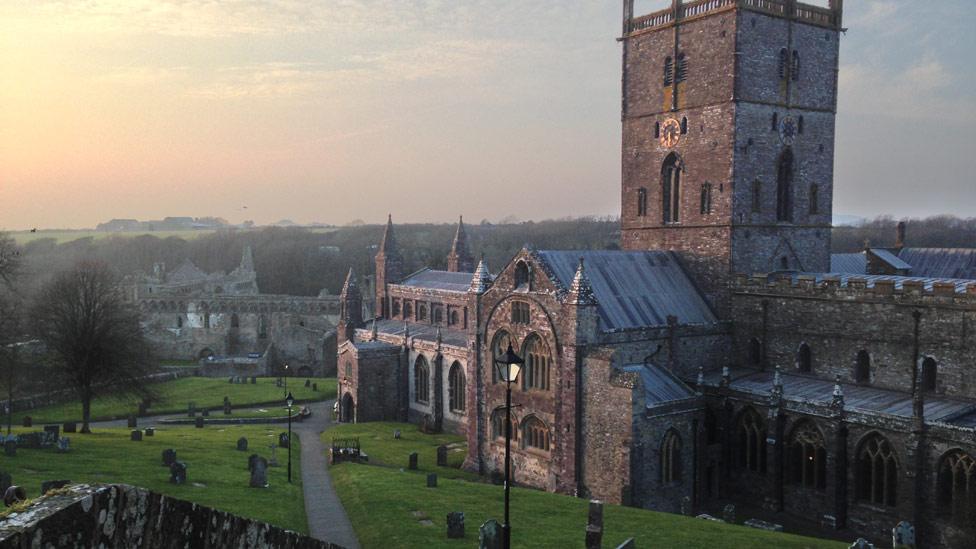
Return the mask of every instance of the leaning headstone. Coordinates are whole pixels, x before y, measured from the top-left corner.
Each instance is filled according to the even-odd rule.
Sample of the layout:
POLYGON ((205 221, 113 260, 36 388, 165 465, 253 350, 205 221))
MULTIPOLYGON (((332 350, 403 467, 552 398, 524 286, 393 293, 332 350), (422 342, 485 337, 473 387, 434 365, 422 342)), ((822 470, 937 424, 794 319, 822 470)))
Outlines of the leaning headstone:
POLYGON ((4 441, 4 452, 6 456, 16 456, 17 444, 16 440, 13 440, 8 438, 8 439, 4 441))
POLYGON ((435 473, 431 473, 427 475, 427 487, 430 488, 436 488, 437 486, 437 476, 435 473))
POLYGON ((289 437, 287 432, 283 432, 279 434, 278 442, 278 446, 284 448, 289 448, 289 437))
POLYGON ((268 462, 266 458, 258 456, 251 464, 250 471, 250 480, 249 487, 264 488, 268 486, 267 474, 268 462))
POLYGON ((483 523, 479 529, 479 549, 501 549, 502 535, 501 525, 494 519, 489 519, 483 523))
POLYGON ((438 466, 445 467, 448 465, 448 460, 447 456, 448 454, 448 450, 446 445, 441 445, 437 447, 436 454, 436 462, 438 466))
POLYGON ((915 533, 915 529, 909 522, 901 521, 892 529, 892 543, 894 549, 916 549, 915 533))
POLYGON ((723 509, 722 517, 724 521, 731 524, 735 523, 735 504, 727 504, 723 509))
POLYGON ((32 427, 32 417, 30 416, 24 416, 22 425, 24 426, 22 427, 32 427))
POLYGON ((603 503, 597 500, 591 500, 589 504, 588 521, 585 532, 585 547, 588 549, 600 549, 602 545, 603 523, 603 503))
POLYGON ((184 462, 176 461, 170 466, 170 483, 180 485, 185 484, 187 477, 187 466, 184 462))
POLYGON ((447 514, 447 537, 450 539, 457 539, 464 538, 465 534, 464 521, 464 512, 452 512, 447 514))
POLYGON ((77 431, 77 424, 73 422, 67 422, 63 424, 63 432, 66 433, 76 433, 77 431))
POLYGON ((173 449, 167 449, 162 452, 162 464, 168 467, 176 462, 176 451, 173 449))
POLYGON ((41 494, 45 494, 51 490, 59 489, 62 488, 70 483, 70 480, 52 480, 42 482, 41 487, 41 494))
POLYGON ((414 452, 409 455, 408 469, 412 470, 417 470, 418 466, 418 453, 414 452))
POLYGON ((237 450, 240 451, 247 451, 248 447, 248 440, 246 437, 242 437, 238 439, 237 444, 237 450))
POLYGON ((129 415, 127 419, 127 427, 130 429, 135 429, 137 426, 137 419, 135 415, 129 415))
POLYGON ((195 418, 195 427, 198 428, 203 428, 205 420, 204 417, 200 416, 195 418))
POLYGON ((12 484, 12 478, 10 474, 5 472, 0 472, 0 493, 5 492, 12 484))
POLYGON ((25 501, 27 498, 25 490, 18 486, 10 486, 4 493, 4 504, 9 507, 19 502, 25 501))
POLYGON ((58 444, 57 453, 67 453, 70 449, 70 437, 63 437, 59 439, 58 444))
POLYGON ((150 437, 154 436, 154 428, 150 427, 144 429, 144 434, 146 437, 150 437))
POLYGON ((132 430, 130 434, 130 440, 133 441, 142 441, 143 437, 143 433, 141 431, 137 430, 132 430))
POLYGON ((312 386, 313 393, 318 391, 318 388, 317 383, 313 383, 312 386))
POLYGON ((629 538, 616 547, 616 549, 636 549, 636 544, 634 538, 629 538))
POLYGON ((875 546, 863 538, 858 538, 848 549, 875 549, 875 546))

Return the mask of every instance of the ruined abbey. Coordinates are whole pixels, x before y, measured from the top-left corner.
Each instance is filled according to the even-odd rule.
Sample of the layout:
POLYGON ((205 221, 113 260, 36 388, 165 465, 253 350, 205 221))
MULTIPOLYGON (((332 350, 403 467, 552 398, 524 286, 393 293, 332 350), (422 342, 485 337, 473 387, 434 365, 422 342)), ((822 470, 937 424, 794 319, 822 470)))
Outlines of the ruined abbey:
POLYGON ((903 234, 896 249, 870 249, 856 257, 830 257, 834 137, 843 1, 822 8, 790 0, 675 0, 671 8, 646 15, 633 14, 633 0, 623 0, 621 251, 522 250, 496 273, 474 260, 460 222, 446 271, 405 272, 391 220, 376 257, 375 311, 363 315, 364 297, 351 273, 339 302, 337 358, 341 421, 408 420, 468 437, 466 467, 489 475, 503 469, 505 389, 492 362, 511 343, 526 362, 513 397, 514 481, 521 485, 664 511, 705 512, 733 503, 754 516, 881 541, 903 519, 916 525, 921 547, 967 547, 976 534, 976 383, 968 375, 976 364, 976 253, 906 247, 903 234))

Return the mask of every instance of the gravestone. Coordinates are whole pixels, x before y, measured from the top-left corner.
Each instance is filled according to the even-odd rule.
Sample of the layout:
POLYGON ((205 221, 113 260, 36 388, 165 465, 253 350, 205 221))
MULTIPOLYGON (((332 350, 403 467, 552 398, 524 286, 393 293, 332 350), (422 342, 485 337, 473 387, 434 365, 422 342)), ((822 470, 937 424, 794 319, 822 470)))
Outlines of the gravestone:
POLYGON ((312 386, 313 393, 318 391, 318 388, 317 383, 313 383, 312 386))
POLYGON ((204 408, 201 412, 201 417, 209 417, 210 413, 210 412, 209 408, 204 408))
POLYGON ((76 433, 77 431, 77 424, 73 422, 67 422, 63 424, 63 432, 66 433, 76 433))
POLYGON ((437 476, 435 473, 431 473, 427 475, 427 487, 430 488, 436 488, 437 486, 437 476))
POLYGON ((629 538, 616 547, 616 549, 636 549, 636 544, 634 538, 629 538))
POLYGON ((248 464, 247 466, 249 471, 253 469, 255 461, 260 457, 258 454, 251 454, 248 458, 248 464))
POLYGON ((18 486, 10 486, 4 493, 4 504, 9 507, 19 502, 25 501, 27 498, 25 490, 18 486))
POLYGON ((147 415, 148 409, 148 405, 144 402, 140 402, 138 406, 138 408, 137 415, 142 416, 143 416, 147 415))
POLYGON ((464 512, 452 512, 447 514, 447 537, 450 539, 457 539, 464 538, 465 534, 464 519, 464 512))
POLYGON ((186 484, 187 474, 187 466, 184 462, 176 461, 170 465, 170 483, 178 485, 186 484))
POLYGON ((395 430, 394 433, 394 439, 396 440, 400 440, 401 438, 401 431, 399 430, 395 430))
POLYGON ((438 466, 446 467, 448 464, 448 460, 447 456, 448 454, 448 450, 446 445, 441 445, 437 447, 436 462, 438 466))
POLYGON ((56 425, 44 425, 44 432, 48 434, 52 439, 56 440, 60 437, 60 426, 56 425))
POLYGON ((232 413, 232 409, 231 402, 229 398, 230 397, 225 396, 223 402, 223 413, 226 415, 231 415, 232 413))
POLYGON ((240 451, 247 451, 248 447, 248 440, 246 437, 242 437, 238 439, 237 444, 237 450, 240 451))
POLYGON ((479 529, 479 549, 501 549, 502 545, 502 529, 500 524, 494 519, 489 519, 483 523, 479 529))
POLYGON ((132 430, 130 434, 130 440, 133 441, 142 441, 143 437, 143 433, 141 431, 137 430, 132 430))
POLYGON ((195 427, 198 428, 204 428, 204 424, 205 420, 202 416, 195 418, 195 427))
POLYGON ((0 472, 0 492, 5 492, 12 484, 12 478, 10 474, 5 472, 0 472))
POLYGON ((195 417, 197 411, 196 406, 194 402, 189 402, 188 405, 188 417, 195 417))
POLYGON ((875 546, 863 538, 858 538, 848 549, 875 549, 875 546))
POLYGON ((276 387, 280 388, 283 387, 283 383, 281 378, 278 378, 276 381, 276 387))
POLYGON ((722 517, 724 521, 731 524, 735 523, 735 504, 727 504, 723 509, 722 517))
POLYGON ((232 384, 234 383, 235 379, 232 375, 230 378, 229 376, 228 382, 232 384))
POLYGON ((70 438, 66 437, 59 438, 57 453, 67 453, 70 449, 70 438))
POLYGON ((277 459, 276 451, 277 447, 277 444, 273 443, 269 445, 271 452, 271 456, 269 465, 273 467, 277 467, 279 465, 277 459))
POLYGON ((304 386, 306 388, 310 388, 311 386, 311 381, 310 379, 306 379, 304 386))
POLYGON ((263 457, 258 456, 252 463, 250 469, 250 487, 261 488, 266 488, 268 485, 267 475, 268 461, 263 457))
POLYGON ((252 376, 251 379, 251 384, 256 384, 257 382, 257 378, 256 376, 252 376))
POLYGON ((176 462, 176 451, 173 449, 167 449, 162 452, 162 464, 168 467, 176 462))
POLYGON ((62 488, 70 483, 70 480, 53 480, 42 482, 41 487, 41 494, 46 494, 48 491, 62 488))
POLYGON ((154 428, 149 427, 144 429, 144 434, 146 437, 150 437, 154 436, 154 428))
POLYGON ((137 426, 137 420, 135 415, 129 415, 127 419, 127 427, 130 429, 135 429, 137 426))
POLYGON ((692 512, 692 508, 691 501, 690 497, 685 496, 681 499, 680 506, 680 514, 687 516, 691 516, 692 512))
POLYGON ((892 543, 894 549, 916 549, 915 533, 915 529, 908 521, 900 521, 892 530, 892 543))
POLYGON ((4 452, 6 456, 16 456, 17 444, 16 440, 8 439, 4 441, 4 452))
POLYGON ((32 417, 30 416, 24 416, 22 424, 23 427, 32 427, 32 417))
POLYGON ((412 470, 417 470, 418 466, 418 453, 414 452, 409 455, 408 469, 412 470))
POLYGON ((585 547, 588 549, 600 549, 602 545, 603 523, 603 503, 597 500, 591 500, 589 503, 588 520, 585 532, 585 547))
POLYGON ((742 523, 746 526, 763 530, 775 532, 783 532, 784 528, 782 525, 768 522, 758 519, 750 519, 742 523))
POLYGON ((278 446, 284 448, 289 448, 289 437, 287 432, 283 432, 279 434, 278 441, 278 446))

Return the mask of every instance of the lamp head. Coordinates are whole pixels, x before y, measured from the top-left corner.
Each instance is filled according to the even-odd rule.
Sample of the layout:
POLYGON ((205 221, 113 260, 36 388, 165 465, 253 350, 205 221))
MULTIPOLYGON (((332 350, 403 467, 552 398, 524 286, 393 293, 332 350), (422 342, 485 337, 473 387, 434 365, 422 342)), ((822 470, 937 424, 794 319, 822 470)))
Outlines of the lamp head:
POLYGON ((286 404, 289 408, 293 406, 294 398, 291 392, 290 391, 286 397, 286 404))
POLYGON ((511 343, 510 342, 508 348, 505 354, 494 360, 499 373, 499 377, 504 381, 508 383, 512 383, 516 381, 521 370, 521 367, 524 363, 524 359, 520 357, 515 353, 511 343))

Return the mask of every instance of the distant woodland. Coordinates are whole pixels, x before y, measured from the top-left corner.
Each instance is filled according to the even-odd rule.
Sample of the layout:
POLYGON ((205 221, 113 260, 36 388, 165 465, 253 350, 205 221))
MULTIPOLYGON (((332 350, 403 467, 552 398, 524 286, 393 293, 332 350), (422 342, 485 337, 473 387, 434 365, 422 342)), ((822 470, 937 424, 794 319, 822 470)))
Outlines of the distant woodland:
MULTIPOLYGON (((127 276, 151 272, 154 263, 162 262, 170 271, 189 259, 206 272, 229 271, 238 265, 245 245, 250 244, 253 250, 259 285, 263 293, 302 295, 317 295, 322 289, 338 294, 348 268, 353 267, 359 275, 372 274, 372 261, 383 232, 383 225, 365 225, 336 229, 326 232, 297 228, 268 228, 253 230, 224 230, 190 239, 173 236, 162 238, 150 235, 85 238, 60 244, 53 239, 39 239, 26 244, 22 251, 28 287, 38 284, 54 273, 68 268, 80 259, 102 259, 127 276)), ((619 239, 619 221, 612 218, 579 218, 510 224, 466 224, 470 248, 476 257, 483 254, 492 270, 500 269, 524 244, 539 249, 617 249, 619 239)), ((453 224, 395 225, 396 236, 408 272, 424 267, 445 268, 446 258, 457 227, 453 224)), ((964 219, 948 216, 908 220, 907 245, 921 247, 976 247, 976 218, 964 219)), ((855 227, 838 227, 833 230, 833 251, 852 252, 862 250, 866 241, 876 247, 893 246, 898 219, 881 217, 855 227)))

